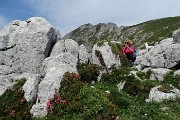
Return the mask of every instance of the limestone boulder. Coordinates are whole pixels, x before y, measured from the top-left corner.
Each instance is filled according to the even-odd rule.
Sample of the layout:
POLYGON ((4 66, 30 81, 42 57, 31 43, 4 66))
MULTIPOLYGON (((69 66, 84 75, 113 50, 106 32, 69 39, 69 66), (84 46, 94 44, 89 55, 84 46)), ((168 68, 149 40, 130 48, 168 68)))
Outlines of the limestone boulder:
POLYGON ((11 66, 11 72, 22 72, 38 73, 42 62, 45 58, 49 56, 51 48, 52 48, 53 44, 55 44, 60 37, 60 33, 45 19, 40 17, 35 17, 31 18, 26 21, 17 21, 17 20, 10 23, 6 26, 0 31, 0 59, 1 65, 11 66))
POLYGON ((60 34, 46 19, 39 17, 33 17, 25 21, 16 20, 10 23, 3 28, 0 32, 0 84, 1 95, 3 91, 12 86, 12 84, 16 81, 16 77, 19 76, 24 73, 34 74, 34 75, 38 74, 42 74, 40 72, 42 64, 45 58, 50 56, 51 50, 53 46, 57 41, 61 39, 61 35, 60 34))
POLYGON ((151 73, 150 78, 152 80, 158 80, 163 81, 165 75, 171 71, 172 71, 172 70, 164 68, 159 68, 155 69, 151 69, 151 73))
POLYGON ((180 77, 180 70, 178 70, 174 72, 174 75, 179 75, 180 77))
POLYGON ((179 43, 180 45, 180 29, 179 29, 175 31, 174 30, 173 37, 173 42, 175 43, 179 43))
POLYGON ((56 56, 62 53, 67 52, 71 52, 71 54, 77 57, 78 57, 79 51, 79 47, 78 43, 71 39, 64 39, 66 40, 61 40, 56 43, 52 51, 51 56, 56 56))
POLYGON ((51 56, 53 57, 46 58, 43 64, 44 74, 45 72, 44 77, 40 83, 39 84, 38 97, 40 100, 41 101, 37 104, 33 105, 31 112, 32 113, 34 117, 38 117, 45 116, 47 113, 46 109, 47 105, 46 104, 49 98, 51 98, 54 94, 57 89, 58 91, 60 87, 60 83, 62 80, 64 73, 69 72, 77 73, 77 67, 76 69, 78 59, 77 58, 77 57, 73 55, 69 52, 65 52, 65 53, 60 54, 56 56, 51 56))
POLYGON ((83 44, 79 46, 79 62, 82 63, 88 63, 90 60, 90 55, 87 50, 85 46, 83 44))
POLYGON ((38 89, 38 85, 41 80, 41 75, 39 74, 33 74, 25 73, 19 76, 19 77, 23 78, 23 77, 27 79, 27 80, 23 86, 24 94, 24 96, 28 103, 29 102, 34 101, 37 96, 36 97, 38 89))
POLYGON ((94 64, 101 65, 101 61, 99 59, 96 55, 96 51, 98 51, 102 54, 102 58, 106 67, 106 68, 110 69, 111 67, 115 67, 119 68, 117 67, 121 66, 120 60, 118 55, 113 54, 111 47, 112 46, 109 46, 108 42, 105 42, 102 46, 98 46, 97 44, 94 45, 92 51, 92 63, 94 64))
POLYGON ((151 101, 161 102, 163 100, 173 99, 180 98, 180 91, 179 90, 175 88, 170 91, 172 92, 166 93, 164 92, 159 90, 159 88, 163 87, 161 85, 156 87, 155 87, 151 89, 149 96, 148 100, 147 98, 146 101, 147 102, 153 102, 151 101))
POLYGON ((145 49, 141 49, 143 50, 138 50, 136 54, 137 56, 141 56, 147 53, 147 50, 145 49))
POLYGON ((0 89, 0 95, 2 95, 7 89, 11 89, 13 85, 21 79, 24 78, 27 80, 23 86, 24 94, 25 99, 29 102, 34 100, 36 98, 36 94, 38 89, 38 85, 41 80, 41 75, 39 74, 24 73, 22 74, 12 74, 5 77, 3 77, 3 80, 1 77, 0 79, 2 79, 1 84, 5 85, 3 86, 1 86, 0 89))
POLYGON ((166 39, 162 41, 158 44, 153 47, 150 51, 141 57, 142 58, 140 63, 141 65, 142 66, 156 68, 172 68, 179 64, 180 60, 180 44, 175 44, 173 43, 173 39, 171 38, 167 39, 166 39))

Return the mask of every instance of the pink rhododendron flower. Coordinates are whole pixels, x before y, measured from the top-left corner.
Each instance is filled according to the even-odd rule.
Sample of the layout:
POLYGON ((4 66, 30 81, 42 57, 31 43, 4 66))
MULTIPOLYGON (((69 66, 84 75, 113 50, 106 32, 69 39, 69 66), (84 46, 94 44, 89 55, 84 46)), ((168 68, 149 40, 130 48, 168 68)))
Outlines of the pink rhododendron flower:
POLYGON ((80 78, 80 76, 77 72, 77 75, 76 73, 74 77, 76 78, 80 78))
POLYGON ((9 114, 9 115, 14 116, 15 114, 15 110, 12 110, 9 114))

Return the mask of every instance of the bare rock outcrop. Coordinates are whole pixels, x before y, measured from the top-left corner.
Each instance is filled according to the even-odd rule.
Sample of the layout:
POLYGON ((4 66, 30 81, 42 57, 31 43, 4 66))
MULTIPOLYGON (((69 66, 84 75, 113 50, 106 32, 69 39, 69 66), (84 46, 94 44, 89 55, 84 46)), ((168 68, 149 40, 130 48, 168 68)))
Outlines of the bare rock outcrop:
POLYGON ((112 50, 111 46, 109 46, 108 42, 105 42, 102 46, 98 46, 97 44, 94 45, 92 51, 92 62, 93 64, 102 65, 101 61, 102 62, 104 62, 105 66, 107 69, 111 69, 113 67, 119 68, 117 67, 121 66, 120 60, 119 56, 113 53, 112 50), (101 52, 99 53, 103 56, 97 57, 97 52, 101 52), (100 57, 102 60, 102 61, 99 59, 100 57))
POLYGON ((137 62, 135 63, 139 64, 140 68, 143 69, 147 67, 158 68, 171 68, 176 67, 179 63, 180 65, 180 44, 176 43, 174 43, 172 38, 168 38, 170 39, 166 39, 162 41, 158 44, 153 47, 150 51, 145 54, 141 56, 138 56, 137 58, 137 62))
MULTIPOLYGON (((61 35, 60 34, 46 19, 39 17, 33 17, 25 21, 15 20, 4 27, 0 32, 0 69, 1 67, 0 74, 0 90, 1 88, 4 92, 8 86, 10 86, 16 81, 16 77, 18 76, 22 76, 23 78, 23 73, 36 74, 40 74, 41 67, 44 60, 44 59, 50 55, 52 47, 57 41, 61 39, 61 35)), ((0 95, 3 93, 1 91, 0 95)))
POLYGON ((77 58, 77 57, 73 55, 69 52, 64 52, 66 53, 62 53, 56 56, 51 56, 53 57, 46 58, 43 64, 44 69, 45 71, 45 75, 43 79, 39 84, 38 98, 40 99, 39 104, 37 101, 35 105, 34 104, 31 110, 31 114, 33 114, 33 117, 44 117, 47 113, 46 109, 48 100, 53 96, 56 90, 59 90, 60 86, 60 82, 62 81, 63 76, 65 72, 70 72, 77 73, 77 67, 76 69, 78 59, 77 58))

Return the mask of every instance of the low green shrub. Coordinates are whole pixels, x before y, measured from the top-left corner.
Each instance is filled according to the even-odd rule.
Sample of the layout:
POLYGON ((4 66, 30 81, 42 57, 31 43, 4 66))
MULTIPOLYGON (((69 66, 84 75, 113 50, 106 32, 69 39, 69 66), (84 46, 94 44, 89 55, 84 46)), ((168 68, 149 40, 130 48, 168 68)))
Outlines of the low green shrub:
POLYGON ((83 103, 83 110, 82 115, 87 119, 93 119, 99 117, 101 117, 103 119, 113 119, 116 115, 114 109, 115 111, 115 109, 111 103, 109 101, 105 93, 100 90, 96 88, 93 88, 89 86, 84 86, 81 90, 79 94, 78 93, 78 98, 81 103, 83 103))
POLYGON ((80 80, 84 82, 91 83, 93 81, 97 81, 97 77, 99 76, 100 72, 100 67, 98 65, 92 64, 79 64, 78 67, 78 71, 80 76, 80 80))
POLYGON ((128 95, 123 92, 120 92, 116 90, 117 91, 111 91, 111 95, 110 93, 109 98, 115 105, 117 105, 119 109, 127 109, 132 103, 132 101, 128 95))
POLYGON ((147 73, 139 71, 135 74, 142 80, 146 79, 150 79, 151 72, 150 69, 147 73))
POLYGON ((100 79, 103 81, 105 81, 112 84, 116 84, 122 81, 128 81, 134 79, 135 79, 135 77, 131 75, 129 75, 131 68, 127 67, 124 67, 120 69, 114 69, 110 75, 108 74, 103 74, 102 78, 100 79))
POLYGON ((164 84, 169 84, 170 86, 170 84, 176 87, 176 88, 180 89, 180 75, 174 75, 174 72, 173 71, 165 75, 164 80, 161 82, 164 84))
POLYGON ((125 91, 130 95, 133 96, 138 96, 143 99, 146 99, 148 96, 150 92, 151 88, 152 88, 160 84, 160 83, 159 81, 155 81, 149 80, 141 81, 137 79, 132 80, 126 81, 125 85, 123 89, 125 91))

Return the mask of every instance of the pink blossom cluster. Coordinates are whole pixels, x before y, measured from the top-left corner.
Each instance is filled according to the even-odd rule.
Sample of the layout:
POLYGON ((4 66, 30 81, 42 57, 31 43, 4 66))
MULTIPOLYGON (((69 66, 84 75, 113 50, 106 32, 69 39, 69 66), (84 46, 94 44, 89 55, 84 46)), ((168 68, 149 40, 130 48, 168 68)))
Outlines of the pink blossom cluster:
POLYGON ((78 79, 80 78, 80 75, 77 73, 72 73, 66 72, 63 77, 63 80, 67 80, 78 79))
POLYGON ((55 105, 60 104, 66 104, 67 102, 67 101, 62 99, 62 96, 58 95, 58 93, 57 93, 51 97, 47 102, 47 106, 46 109, 48 113, 52 113, 55 105), (56 96, 56 94, 57 94, 57 95, 56 96))
POLYGON ((15 114, 15 110, 12 110, 9 114, 10 116, 14 116, 15 114))

